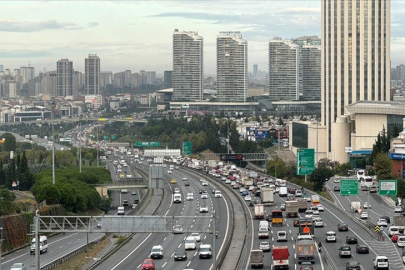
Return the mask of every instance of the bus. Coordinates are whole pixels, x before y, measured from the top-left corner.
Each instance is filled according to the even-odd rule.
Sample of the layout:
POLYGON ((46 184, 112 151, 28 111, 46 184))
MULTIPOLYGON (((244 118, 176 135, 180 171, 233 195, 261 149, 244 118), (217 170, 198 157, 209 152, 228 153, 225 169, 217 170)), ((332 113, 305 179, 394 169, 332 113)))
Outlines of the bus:
POLYGON ((279 224, 279 225, 283 225, 283 212, 280 210, 272 210, 271 215, 271 219, 272 225, 279 224))
POLYGON ((376 187, 377 185, 377 184, 374 178, 370 176, 366 176, 362 178, 360 182, 360 187, 362 191, 366 191, 370 188, 372 187, 376 187))

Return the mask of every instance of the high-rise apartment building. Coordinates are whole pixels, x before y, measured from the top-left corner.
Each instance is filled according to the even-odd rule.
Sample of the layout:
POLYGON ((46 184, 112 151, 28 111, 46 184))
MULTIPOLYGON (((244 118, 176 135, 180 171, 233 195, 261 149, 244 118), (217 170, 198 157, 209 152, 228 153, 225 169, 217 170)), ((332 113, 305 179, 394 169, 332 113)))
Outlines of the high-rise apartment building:
POLYGON ((221 32, 217 37, 217 101, 222 102, 245 102, 247 94, 248 73, 248 42, 242 38, 241 32, 221 32))
POLYGON ((112 85, 113 81, 113 73, 110 71, 104 71, 100 73, 100 88, 103 90, 105 90, 107 85, 112 85))
POLYGON ((56 90, 57 96, 62 96, 64 97, 73 95, 73 62, 68 59, 62 59, 57 61, 57 88, 56 90))
POLYGON ((272 100, 298 100, 303 90, 303 73, 301 59, 301 53, 300 46, 290 41, 282 40, 279 38, 269 41, 269 95, 272 100))
POLYGON ((74 71, 73 74, 73 94, 74 96, 78 96, 81 94, 79 93, 84 93, 84 75, 82 72, 78 71, 74 71))
POLYGON ((345 107, 360 100, 373 101, 388 101, 390 97, 390 32, 391 0, 360 1, 348 0, 321 0, 322 24, 322 94, 321 123, 326 127, 326 152, 335 154, 335 160, 342 161, 347 161, 347 155, 344 148, 351 145, 351 139, 348 135, 350 131, 350 126, 346 119, 341 118, 345 113, 345 107))
POLYGON ((0 65, 0 72, 3 72, 4 70, 4 66, 2 65, 0 65))
POLYGON ((259 72, 258 66, 259 65, 255 64, 253 66, 253 75, 256 76, 257 76, 259 72))
POLYGON ((140 78, 139 73, 132 73, 131 78, 131 88, 135 88, 139 86, 140 84, 140 78))
POLYGON ((85 91, 86 95, 99 95, 100 91, 100 59, 97 55, 93 54, 89 54, 88 58, 85 59, 85 91))
POLYGON ((165 89, 170 88, 172 88, 172 71, 164 71, 164 87, 165 89))
POLYGON ((21 83, 23 84, 28 83, 29 80, 34 79, 35 75, 35 71, 34 67, 28 66, 30 67, 20 67, 20 72, 19 70, 21 77, 22 75, 22 79, 21 83))
POLYGON ((138 85, 140 86, 142 85, 146 85, 148 80, 148 75, 147 71, 143 70, 142 69, 139 73, 139 80, 138 85))
POLYGON ((321 100, 321 47, 317 45, 302 45, 301 48, 301 56, 302 80, 302 99, 307 100, 321 100))
POLYGON ((147 74, 147 84, 151 85, 155 84, 156 78, 156 72, 154 71, 148 71, 147 74))
POLYGON ((173 34, 173 71, 172 75, 173 93, 173 100, 202 100, 203 80, 203 39, 197 32, 189 31, 191 32, 179 31, 176 29, 173 34))
POLYGON ((57 82, 57 71, 48 71, 43 74, 42 79, 41 81, 43 94, 51 95, 52 96, 56 96, 57 82))

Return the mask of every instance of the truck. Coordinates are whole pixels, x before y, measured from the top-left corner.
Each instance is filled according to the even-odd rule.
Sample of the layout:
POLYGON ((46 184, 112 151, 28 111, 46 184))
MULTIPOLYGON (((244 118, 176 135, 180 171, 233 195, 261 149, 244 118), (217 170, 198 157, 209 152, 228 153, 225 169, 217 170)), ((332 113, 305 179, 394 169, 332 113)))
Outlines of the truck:
POLYGON ((298 202, 296 201, 286 201, 286 214, 287 218, 290 217, 297 217, 298 215, 298 202))
POLYGON ((299 198, 301 199, 297 199, 298 209, 299 212, 304 212, 306 211, 308 207, 308 203, 307 203, 306 199, 299 198))
POLYGON ((312 205, 316 205, 320 204, 320 199, 319 195, 311 195, 311 197, 312 205))
POLYGON ((404 232, 405 226, 405 216, 394 216, 393 219, 393 225, 397 227, 398 227, 399 232, 402 233, 404 232))
POLYGON ((249 173, 249 177, 252 178, 257 178, 258 176, 257 172, 253 171, 250 171, 249 173))
POLYGON ((298 241, 297 242, 297 249, 296 247, 297 257, 296 255, 299 264, 300 263, 304 261, 310 261, 313 265, 315 262, 315 242, 312 240, 300 240, 298 241))
POLYGON ((257 219, 263 219, 264 217, 264 205, 262 204, 255 204, 254 207, 254 218, 257 219))
POLYGON ((352 212, 358 212, 359 209, 361 209, 361 202, 357 201, 352 201, 350 204, 350 208, 352 212))
POLYGON ((251 250, 250 259, 251 268, 263 268, 264 265, 263 260, 264 255, 262 250, 251 250))
POLYGON ((272 188, 268 187, 262 187, 261 189, 261 193, 260 195, 262 204, 267 205, 274 205, 274 192, 272 188))
POLYGON ((272 254, 274 270, 283 269, 289 269, 289 253, 288 246, 273 246, 273 252, 272 254))
POLYGON ((253 185, 253 180, 249 178, 245 178, 244 180, 243 178, 243 184, 245 188, 248 188, 253 185))
POLYGON ((125 215, 125 208, 123 206, 119 206, 121 207, 118 207, 117 215, 125 215))

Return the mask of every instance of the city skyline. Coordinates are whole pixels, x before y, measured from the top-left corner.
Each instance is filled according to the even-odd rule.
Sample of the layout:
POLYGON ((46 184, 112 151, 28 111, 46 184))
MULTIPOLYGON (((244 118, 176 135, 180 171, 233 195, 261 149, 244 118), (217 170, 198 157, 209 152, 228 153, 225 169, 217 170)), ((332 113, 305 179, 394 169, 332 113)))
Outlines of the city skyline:
MULTIPOLYGON (((189 31, 197 31, 204 39, 204 75, 216 74, 216 36, 219 31, 230 30, 240 31, 243 38, 249 42, 249 72, 252 72, 252 64, 258 64, 260 70, 267 71, 268 64, 266 60, 269 40, 276 36, 288 39, 306 35, 321 35, 321 0, 303 2, 289 1, 256 1, 252 2, 238 1, 229 10, 229 1, 224 2, 208 1, 161 2, 144 1, 134 2, 91 1, 67 2, 47 1, 45 6, 40 2, 16 2, 8 1, 2 2, 0 31, 2 36, 2 47, 0 51, 0 63, 11 70, 30 64, 38 70, 56 70, 55 62, 60 59, 69 58, 74 64, 76 70, 84 72, 84 60, 88 54, 97 54, 103 61, 102 70, 116 72, 124 70, 156 70, 159 75, 172 68, 172 34, 174 29, 189 31)), ((400 30, 403 23, 402 16, 405 12, 405 2, 392 0, 392 47, 391 45, 392 67, 405 62, 405 56, 401 53, 405 48, 405 38, 400 30)))

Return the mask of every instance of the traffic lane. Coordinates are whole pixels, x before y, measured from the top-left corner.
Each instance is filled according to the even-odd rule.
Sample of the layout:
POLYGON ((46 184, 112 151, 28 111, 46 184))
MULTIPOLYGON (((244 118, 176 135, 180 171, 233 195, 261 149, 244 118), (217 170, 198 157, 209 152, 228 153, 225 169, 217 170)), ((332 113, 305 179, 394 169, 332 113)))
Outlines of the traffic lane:
MULTIPOLYGON (((69 253, 86 244, 87 238, 86 233, 70 233, 64 235, 60 234, 48 239, 48 251, 40 255, 40 265, 42 266, 51 262, 55 260, 68 253, 69 253)), ((3 260, 1 266, 2 264, 3 269, 10 269, 11 265, 15 263, 23 263, 28 266, 32 265, 31 264, 31 259, 34 259, 34 255, 30 255, 30 247, 28 247, 23 249, 6 256, 3 260)), ((89 242, 100 238, 105 234, 99 233, 89 233, 89 242)))

